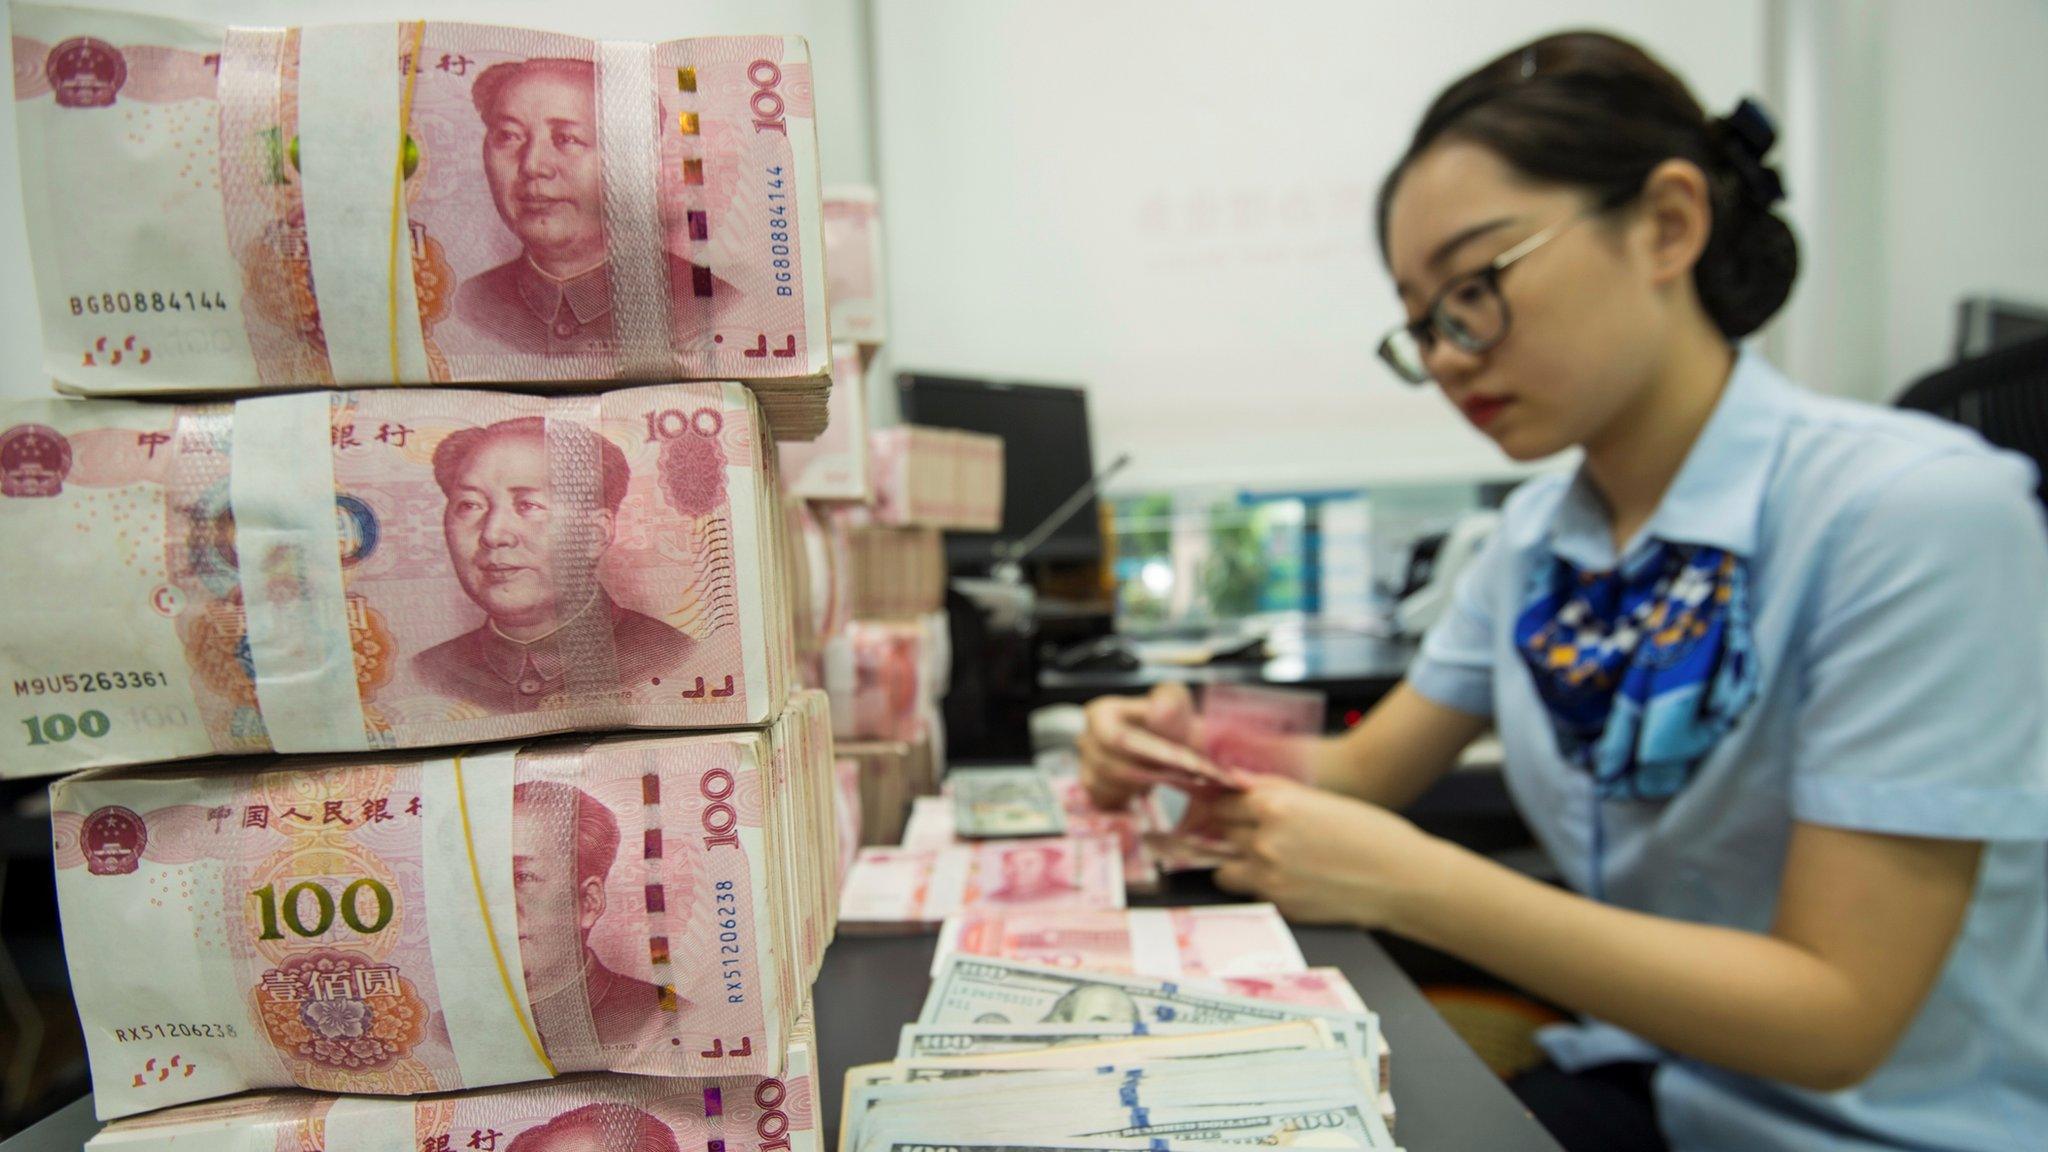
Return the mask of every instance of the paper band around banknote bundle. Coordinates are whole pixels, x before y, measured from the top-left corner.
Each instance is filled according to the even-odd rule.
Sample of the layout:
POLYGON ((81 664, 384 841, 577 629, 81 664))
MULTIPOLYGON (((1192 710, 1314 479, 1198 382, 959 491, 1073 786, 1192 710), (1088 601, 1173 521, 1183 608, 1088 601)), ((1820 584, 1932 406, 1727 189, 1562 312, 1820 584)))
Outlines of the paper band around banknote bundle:
POLYGON ((807 692, 768 731, 559 741, 410 760, 328 759, 260 772, 88 773, 61 781, 52 792, 59 903, 102 1118, 256 1089, 297 1085, 323 1091, 384 1094, 437 1093, 597 1069, 672 1076, 774 1071, 831 932, 833 856, 829 738, 821 699, 807 692), (143 937, 151 949, 133 965, 86 964, 143 937))
MULTIPOLYGON (((405 154, 417 68, 407 69, 401 86, 366 83, 396 58, 419 58, 424 21, 397 25, 308 26, 301 32, 299 133, 309 257, 335 380, 423 381, 429 377, 425 343, 419 325, 399 322, 418 313, 412 250, 408 244, 403 193, 405 154), (388 169, 360 159, 390 154, 388 169), (401 125, 393 148, 390 125, 401 125)), ((622 379, 653 379, 674 371, 667 322, 670 285, 662 247, 636 241, 663 233, 655 175, 660 162, 659 109, 652 107, 654 47, 644 42, 601 41, 596 44, 596 89, 612 302, 622 379)))
POLYGON ((18 4, 14 9, 15 105, 48 367, 61 387, 92 395, 403 384, 728 378, 756 380, 779 434, 805 438, 822 428, 830 345, 809 52, 795 36, 715 37, 653 43, 601 41, 487 25, 419 22, 235 29, 126 13, 18 4), (525 134, 541 115, 576 138, 531 161, 525 134), (519 128, 519 143, 493 143, 502 123, 519 128), (114 73, 109 81, 73 72, 90 66, 114 73))
MULTIPOLYGON (((517 749, 428 759, 419 764, 421 891, 434 922, 427 937, 439 1010, 453 1055, 456 1078, 436 1088, 470 1087, 550 1078, 557 1073, 538 1037, 524 982, 513 876, 513 795, 517 749)), ((275 1076, 248 1075, 223 1085, 201 1078, 198 1095, 165 1095, 184 1085, 138 1077, 131 1098, 118 1082, 129 1032, 95 1026, 113 986, 154 987, 149 971, 102 974, 94 965, 73 965, 88 1026, 88 1043, 98 1075, 98 1109, 103 1118, 280 1082, 275 1076)), ((173 931, 155 937, 150 965, 167 965, 189 977, 161 985, 162 992, 189 1005, 193 1017, 210 1007, 244 1035, 261 1036, 265 1025, 215 980, 234 973, 208 961, 203 950, 173 931)), ((59 812, 67 811, 66 794, 85 800, 89 812, 77 826, 60 819, 60 855, 65 827, 78 827, 76 847, 86 853, 86 869, 60 868, 60 894, 67 894, 67 934, 79 955, 113 943, 80 913, 98 895, 92 885, 106 873, 93 870, 95 847, 85 826, 106 807, 86 799, 107 787, 86 776, 59 785, 59 812)), ((181 1047, 182 1064, 206 1073, 243 1063, 230 1051, 210 1052, 202 1037, 191 1037, 181 1047)), ((296 916, 304 897, 286 898, 296 916)))
POLYGON ((235 521, 235 547, 242 571, 258 578, 241 580, 251 678, 272 748, 281 752, 362 750, 368 747, 342 574, 342 549, 335 507, 331 397, 318 392, 251 399, 234 406, 229 502, 235 521))
POLYGON ((654 79, 652 44, 601 40, 596 49, 600 148, 607 177, 604 183, 607 246, 612 270, 613 311, 617 327, 621 375, 627 378, 655 378, 672 369, 673 355, 666 326, 671 286, 661 248, 629 242, 631 237, 662 234, 656 171, 659 161, 659 108, 649 108, 654 79))
MULTIPOLYGON (((466 904, 453 868, 426 869, 425 884, 429 904, 444 909, 451 930, 430 935, 436 971, 476 970, 485 967, 475 941, 484 940, 503 995, 495 997, 487 980, 473 985, 455 984, 456 992, 444 996, 442 1007, 458 1062, 469 1083, 502 1083, 556 1076, 557 1072, 538 1035, 524 984, 520 960, 513 878, 512 820, 473 820, 470 782, 465 777, 464 756, 451 756, 445 774, 432 762, 422 773, 422 804, 430 822, 425 843, 452 843, 454 838, 434 824, 447 822, 438 814, 455 810, 475 902, 466 904), (524 1037, 534 1060, 524 1061, 517 1046, 502 1041, 514 1027, 524 1037), (463 922, 471 907, 476 911, 475 923, 463 922)), ((516 750, 501 749, 472 758, 475 793, 483 813, 512 813, 516 750)), ((434 861, 440 853, 429 851, 425 859, 434 861)))
POLYGON ((219 753, 341 751, 491 742, 577 729, 710 727, 767 722, 781 709, 792 675, 781 510, 763 504, 772 460, 752 392, 736 384, 700 382, 555 397, 433 389, 288 394, 217 406, 47 401, 0 403, 0 434, 50 456, 51 481, 0 493, 0 543, 31 560, 0 575, 17 617, 0 640, 0 680, 11 685, 15 753, 0 759, 0 778, 219 753))

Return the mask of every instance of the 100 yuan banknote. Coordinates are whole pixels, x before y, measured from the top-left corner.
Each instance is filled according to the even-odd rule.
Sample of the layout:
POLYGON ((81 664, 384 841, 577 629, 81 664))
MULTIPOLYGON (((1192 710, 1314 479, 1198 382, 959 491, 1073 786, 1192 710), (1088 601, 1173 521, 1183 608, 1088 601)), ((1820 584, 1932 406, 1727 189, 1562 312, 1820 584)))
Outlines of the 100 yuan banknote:
POLYGON ((421 1094, 599 1069, 671 1076, 774 1071, 824 939, 799 927, 819 916, 830 894, 809 869, 817 803, 829 764, 821 749, 789 779, 772 783, 771 760, 799 740, 784 724, 762 731, 565 741, 420 759, 317 760, 259 771, 92 772, 52 787, 57 896, 102 1118, 259 1088, 295 1085, 339 1093, 421 1094))
POLYGON ((811 62, 802 39, 758 35, 630 44, 480 24, 425 22, 231 29, 157 16, 21 4, 13 8, 14 95, 25 197, 48 370, 63 386, 93 395, 412 383, 822 377, 829 361, 811 62))
POLYGON ((1257 977, 1308 972, 1293 934, 1272 904, 1233 903, 1202 906, 1113 910, 970 909, 949 918, 940 931, 933 969, 934 973, 950 953, 1009 959, 1053 967, 1111 973, 1138 973, 1167 979, 1257 977))
POLYGON ((675 1079, 623 1076, 577 1076, 557 1082, 412 1100, 266 1092, 217 1103, 187 1105, 111 1124, 85 1145, 88 1152, 345 1152, 421 1152, 425 1150, 517 1152, 672 1152, 723 1145, 769 1152, 818 1152, 820 1145, 814 1074, 807 1051, 792 1053, 792 1069, 781 1076, 675 1079))
POLYGON ((303 393, 215 405, 45 401, 0 402, 0 542, 16 560, 0 576, 10 624, 0 635, 0 683, 10 690, 0 775, 31 775, 216 753, 363 750, 500 740, 560 730, 760 724, 780 710, 786 689, 787 614, 757 407, 738 384, 696 383, 559 398, 440 390, 303 393))

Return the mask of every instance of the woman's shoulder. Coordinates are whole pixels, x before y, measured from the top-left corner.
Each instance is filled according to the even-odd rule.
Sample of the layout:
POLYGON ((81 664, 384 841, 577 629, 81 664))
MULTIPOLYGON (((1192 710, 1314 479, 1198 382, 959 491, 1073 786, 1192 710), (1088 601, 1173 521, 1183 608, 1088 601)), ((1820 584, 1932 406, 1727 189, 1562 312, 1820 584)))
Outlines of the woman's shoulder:
POLYGON ((1793 388, 1788 393, 1789 418, 1766 498, 1765 521, 1787 534, 1821 540, 1838 547, 1857 542, 1895 548, 1925 547, 1928 541, 1962 547, 1975 543, 2015 543, 2013 532, 2043 539, 2038 467, 2027 456, 1992 446, 1972 429, 1928 415, 1793 388))
POLYGON ((1931 492, 1962 497, 1994 495, 2031 496, 2039 480, 2035 462, 2018 453, 1994 447, 1973 429, 1927 414, 1795 389, 1779 469, 1779 481, 1814 491, 1832 490, 1850 504, 1876 499, 1908 478, 1940 479, 1931 492))

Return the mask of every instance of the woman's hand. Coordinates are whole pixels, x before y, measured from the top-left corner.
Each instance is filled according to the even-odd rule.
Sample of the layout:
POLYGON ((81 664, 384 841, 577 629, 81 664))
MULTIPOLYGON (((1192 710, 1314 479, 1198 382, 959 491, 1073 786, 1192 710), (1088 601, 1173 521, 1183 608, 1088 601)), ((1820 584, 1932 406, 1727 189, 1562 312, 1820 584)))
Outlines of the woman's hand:
POLYGON ((1082 782, 1097 806, 1117 810, 1158 782, 1178 780, 1188 773, 1214 772, 1194 749, 1199 746, 1200 731, 1193 700, 1185 685, 1171 682, 1160 684, 1144 697, 1101 696, 1085 707, 1086 725, 1078 743, 1082 782))
POLYGON ((1204 827, 1228 842, 1236 855, 1215 873, 1220 888, 1269 900, 1290 920, 1307 923, 1337 923, 1401 930, 1415 908, 1442 895, 1454 846, 1419 830, 1406 819, 1383 808, 1279 777, 1247 777, 1243 791, 1202 798, 1204 827))

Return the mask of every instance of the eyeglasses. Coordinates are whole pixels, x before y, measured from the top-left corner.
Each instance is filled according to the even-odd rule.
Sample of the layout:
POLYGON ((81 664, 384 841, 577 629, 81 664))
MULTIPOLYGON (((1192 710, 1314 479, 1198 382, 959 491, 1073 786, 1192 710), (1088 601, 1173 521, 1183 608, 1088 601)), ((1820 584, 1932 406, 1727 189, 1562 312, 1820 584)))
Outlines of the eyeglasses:
POLYGON ((1499 345, 1510 329, 1510 312, 1498 285, 1501 276, 1508 268, 1579 223, 1607 209, 1607 204, 1597 204, 1556 222, 1500 254, 1483 267, 1453 279, 1440 288, 1421 318, 1388 332, 1378 346, 1378 356, 1406 382, 1426 385, 1432 378, 1425 359, 1440 337, 1469 354, 1482 354, 1499 345))

